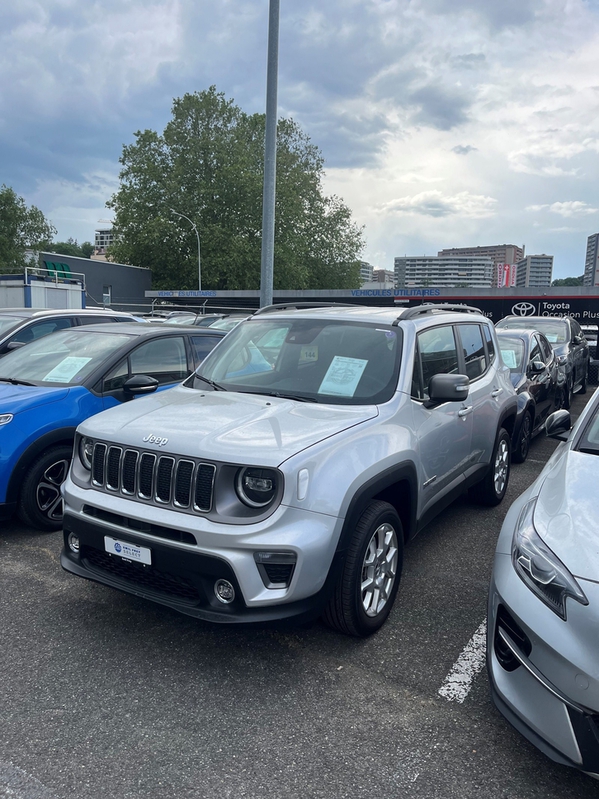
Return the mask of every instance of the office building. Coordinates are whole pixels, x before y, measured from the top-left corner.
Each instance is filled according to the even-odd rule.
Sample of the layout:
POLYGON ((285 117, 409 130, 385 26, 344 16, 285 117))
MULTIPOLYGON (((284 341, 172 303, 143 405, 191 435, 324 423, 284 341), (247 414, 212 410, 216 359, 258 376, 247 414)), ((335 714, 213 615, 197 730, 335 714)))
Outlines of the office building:
POLYGON ((373 274, 374 268, 369 262, 359 261, 360 269, 360 278, 361 284, 373 282, 373 274))
POLYGON ((93 260, 99 260, 106 261, 107 259, 106 253, 108 247, 114 242, 114 233, 112 228, 95 229, 94 244, 94 251, 90 258, 93 260))
POLYGON ((583 285, 588 286, 595 286, 599 285, 599 232, 588 237, 587 244, 583 285))
POLYGON ((467 247, 442 249, 438 254, 441 257, 455 256, 482 257, 490 257, 493 262, 494 268, 492 285, 496 286, 500 286, 500 276, 498 272, 500 266, 516 264, 522 260, 525 256, 525 246, 520 247, 513 245, 501 244, 503 245, 498 245, 467 247))
POLYGON ((542 254, 527 256, 517 263, 516 287, 546 287, 551 286, 553 265, 553 256, 542 254))
POLYGON ((491 287, 493 278, 493 260, 487 256, 466 257, 448 256, 406 256, 394 258, 395 270, 395 284, 397 288, 406 287, 491 287))

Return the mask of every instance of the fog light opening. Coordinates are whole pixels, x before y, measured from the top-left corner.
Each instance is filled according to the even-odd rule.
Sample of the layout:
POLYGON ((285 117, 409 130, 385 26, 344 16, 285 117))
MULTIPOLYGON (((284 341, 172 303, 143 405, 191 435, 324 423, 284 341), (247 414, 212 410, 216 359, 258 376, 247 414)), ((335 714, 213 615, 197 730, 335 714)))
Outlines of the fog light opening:
POLYGON ((216 596, 219 601, 225 604, 229 604, 235 600, 235 590, 233 585, 227 580, 223 579, 220 579, 215 582, 214 591, 216 596))
POLYGON ((67 539, 68 546, 71 551, 75 553, 79 553, 80 549, 80 541, 78 535, 72 532, 70 532, 67 539))

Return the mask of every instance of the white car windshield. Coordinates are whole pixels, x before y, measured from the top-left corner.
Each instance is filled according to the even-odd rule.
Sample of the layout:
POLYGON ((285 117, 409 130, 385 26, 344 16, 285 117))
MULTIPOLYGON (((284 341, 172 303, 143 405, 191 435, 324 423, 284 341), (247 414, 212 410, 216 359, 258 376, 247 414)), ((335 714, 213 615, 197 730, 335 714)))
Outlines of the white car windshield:
POLYGON ((48 335, 9 353, 0 360, 0 379, 22 381, 42 385, 70 385, 81 384, 92 371, 107 358, 131 339, 129 335, 96 331, 83 331, 64 330, 48 335))
POLYGON ((391 398, 397 386, 401 345, 401 330, 397 328, 334 320, 296 319, 265 319, 255 318, 241 324, 228 334, 186 384, 198 389, 207 389, 210 383, 216 389, 285 397, 306 401, 340 404, 362 404, 383 402, 391 398))

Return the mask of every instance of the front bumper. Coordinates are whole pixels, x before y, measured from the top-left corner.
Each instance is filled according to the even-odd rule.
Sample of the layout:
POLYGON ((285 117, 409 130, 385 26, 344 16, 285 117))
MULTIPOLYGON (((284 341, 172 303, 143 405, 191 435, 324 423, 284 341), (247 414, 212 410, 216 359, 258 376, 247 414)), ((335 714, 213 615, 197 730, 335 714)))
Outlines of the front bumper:
POLYGON ((489 596, 489 616, 487 648, 487 665, 494 704, 515 728, 552 760, 581 770, 595 777, 599 777, 599 655, 589 630, 594 629, 593 607, 598 607, 588 592, 588 583, 583 584, 591 605, 587 607, 568 599, 566 623, 538 600, 516 574, 509 555, 497 553, 495 561, 489 596))
POLYGON ((65 545, 61 557, 62 568, 72 573, 168 606, 183 613, 209 621, 227 623, 251 623, 290 619, 307 620, 320 615, 333 587, 342 557, 337 548, 342 519, 281 506, 270 518, 254 525, 226 525, 161 508, 141 505, 120 497, 103 495, 94 507, 97 492, 81 490, 68 479, 65 488, 66 509, 64 521, 65 545), (288 587, 267 587, 253 555, 262 551, 284 551, 295 553, 296 562, 288 587), (151 566, 126 561, 105 551, 104 536, 151 549, 151 566), (220 579, 228 580, 235 588, 235 601, 224 605, 215 595, 215 582, 220 579), (76 533, 80 541, 80 550, 77 554, 69 549, 67 539, 70 532, 76 533))

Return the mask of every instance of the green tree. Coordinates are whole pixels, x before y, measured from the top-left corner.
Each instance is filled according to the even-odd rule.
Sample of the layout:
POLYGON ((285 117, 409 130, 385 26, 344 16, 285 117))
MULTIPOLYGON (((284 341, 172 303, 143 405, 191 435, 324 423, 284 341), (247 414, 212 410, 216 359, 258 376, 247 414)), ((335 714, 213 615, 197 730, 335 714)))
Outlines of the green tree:
POLYGON ((552 286, 582 286, 584 279, 584 275, 578 277, 569 277, 562 279, 556 279, 552 281, 552 286))
MULTIPOLYGON (((156 288, 197 288, 197 238, 190 224, 172 213, 171 209, 189 217, 197 226, 201 242, 202 287, 213 289, 258 289, 260 281, 263 170, 265 115, 248 115, 213 87, 206 91, 189 94, 173 101, 172 118, 161 135, 151 130, 135 133, 136 143, 124 147, 121 159, 120 188, 107 204, 114 212, 116 240, 109 252, 113 260, 151 267, 156 288)), ((363 231, 352 220, 350 210, 338 196, 324 196, 322 184, 324 175, 322 154, 292 119, 281 119, 278 124, 274 283, 275 289, 348 288, 360 286, 358 259, 363 246, 363 231)))
POLYGON ((22 197, 18 196, 13 189, 3 184, 0 190, 0 272, 20 272, 29 264, 26 254, 27 249, 45 249, 57 231, 36 206, 27 207, 22 197))
POLYGON ((90 242, 83 242, 80 246, 77 241, 77 240, 70 237, 66 242, 54 242, 49 245, 46 250, 48 252, 79 257, 89 258, 93 251, 94 247, 90 242))

